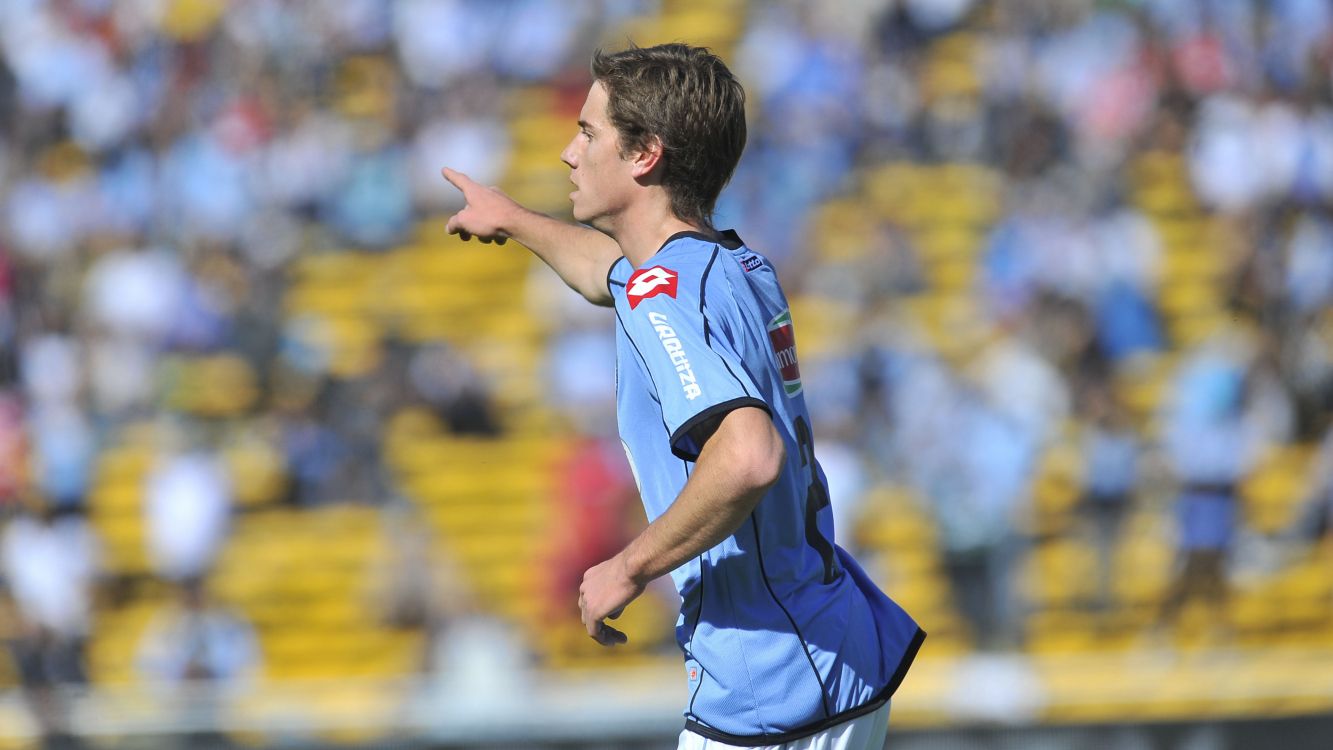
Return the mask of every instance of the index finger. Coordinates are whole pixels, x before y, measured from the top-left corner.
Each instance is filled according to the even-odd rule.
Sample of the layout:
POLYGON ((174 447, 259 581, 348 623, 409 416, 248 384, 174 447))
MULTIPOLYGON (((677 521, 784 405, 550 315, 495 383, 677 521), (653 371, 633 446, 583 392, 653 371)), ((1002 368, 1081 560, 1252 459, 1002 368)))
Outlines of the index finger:
POLYGON ((446 180, 457 188, 466 195, 476 184, 470 177, 463 173, 452 169, 446 166, 441 169, 441 173, 446 180))

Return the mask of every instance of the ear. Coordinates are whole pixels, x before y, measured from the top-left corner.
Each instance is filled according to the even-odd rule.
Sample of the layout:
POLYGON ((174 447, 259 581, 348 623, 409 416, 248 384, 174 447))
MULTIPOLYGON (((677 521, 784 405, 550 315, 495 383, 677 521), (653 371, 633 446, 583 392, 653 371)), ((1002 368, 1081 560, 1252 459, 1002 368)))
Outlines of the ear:
POLYGON ((660 137, 653 136, 642 151, 637 152, 632 159, 632 176, 637 179, 649 175, 661 161, 663 154, 663 146, 660 137))

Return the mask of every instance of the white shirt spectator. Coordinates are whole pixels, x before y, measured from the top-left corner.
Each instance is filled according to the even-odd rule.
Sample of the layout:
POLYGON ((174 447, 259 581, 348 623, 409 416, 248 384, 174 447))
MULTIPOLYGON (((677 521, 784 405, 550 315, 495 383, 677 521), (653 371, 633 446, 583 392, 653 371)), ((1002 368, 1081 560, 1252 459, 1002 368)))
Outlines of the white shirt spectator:
POLYGON ((1233 97, 1218 95, 1204 102, 1190 155, 1190 171, 1195 189, 1204 202, 1225 211, 1240 210, 1253 204, 1260 196, 1265 186, 1265 170, 1256 168, 1255 116, 1249 104, 1233 97))
POLYGON ((147 480, 145 504, 147 537, 150 559, 159 575, 170 580, 182 580, 204 575, 211 566, 226 536, 232 502, 232 490, 229 477, 218 459, 208 453, 198 452, 169 456, 152 471, 147 480))
POLYGON ((90 82, 82 88, 71 103, 69 110, 70 129, 76 141, 87 150, 94 151, 108 148, 122 142, 139 123, 144 114, 134 83, 127 75, 107 70, 96 80, 90 82))
POLYGON ((547 80, 568 62, 578 33, 594 8, 592 3, 571 3, 558 0, 519 0, 508 7, 504 23, 505 35, 494 46, 494 64, 500 71, 518 78, 538 81, 547 80))
POLYGON ((501 26, 494 24, 493 13, 487 11, 485 4, 462 2, 455 0, 404 0, 394 5, 394 33, 402 65, 409 79, 419 86, 434 88, 443 86, 457 77, 485 66, 501 26))
POLYGON ((9 227, 16 251, 34 259, 47 260, 64 255, 83 234, 86 207, 96 199, 90 180, 77 178, 58 184, 39 177, 29 176, 18 181, 6 201, 4 218, 9 227))
POLYGON ((163 250, 125 251, 112 252, 99 258, 89 271, 85 289, 85 301, 93 317, 116 333, 147 340, 159 340, 171 330, 185 282, 185 272, 178 257, 163 250))
POLYGON ((109 54, 95 36, 75 34, 59 17, 52 7, 25 7, 20 2, 16 8, 8 8, 0 20, 0 43, 10 68, 19 82, 23 100, 39 108, 68 104, 109 66, 109 54))
POLYGON ((1069 414, 1070 399, 1066 383, 1057 370, 1025 343, 1015 338, 1005 338, 989 347, 976 364, 979 383, 987 401, 1003 416, 1013 421, 1016 427, 1032 437, 1040 445, 1069 414))
POLYGON ((0 562, 16 603, 25 620, 66 637, 86 636, 90 626, 92 583, 97 570, 98 545, 92 530, 81 517, 65 516, 49 522, 30 516, 20 516, 11 521, 0 537, 0 562))
POLYGON ((60 334, 42 334, 25 341, 21 351, 21 366, 25 395, 35 403, 61 403, 74 399, 79 389, 81 368, 79 347, 72 338, 60 334))

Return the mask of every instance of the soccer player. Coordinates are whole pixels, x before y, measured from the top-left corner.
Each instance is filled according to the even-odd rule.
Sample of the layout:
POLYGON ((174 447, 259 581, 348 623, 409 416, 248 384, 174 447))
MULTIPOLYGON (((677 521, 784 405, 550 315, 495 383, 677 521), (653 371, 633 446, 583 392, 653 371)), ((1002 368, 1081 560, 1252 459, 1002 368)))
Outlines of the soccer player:
POLYGON ((651 524, 619 554, 585 572, 578 601, 588 635, 606 647, 625 642, 625 635, 608 624, 656 578, 670 573, 683 601, 676 628, 689 695, 679 747, 883 748, 890 702, 925 634, 834 541, 833 518, 807 412, 788 305, 772 265, 731 231, 718 231, 710 221, 715 201, 740 159, 746 136, 743 89, 720 59, 701 48, 672 44, 593 56, 593 83, 580 115, 577 133, 560 157, 571 168, 573 226, 531 211, 447 167, 444 177, 462 191, 467 205, 448 220, 447 231, 485 242, 514 239, 527 247, 591 303, 615 307, 618 362, 617 403, 619 431, 651 524))

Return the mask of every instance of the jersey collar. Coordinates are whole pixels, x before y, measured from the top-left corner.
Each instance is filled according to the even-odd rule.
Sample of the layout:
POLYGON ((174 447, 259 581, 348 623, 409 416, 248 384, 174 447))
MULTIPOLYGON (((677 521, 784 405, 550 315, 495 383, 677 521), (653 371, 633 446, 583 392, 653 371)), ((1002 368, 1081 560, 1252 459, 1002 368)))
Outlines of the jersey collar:
POLYGON ((701 231, 688 230, 675 233, 666 239, 659 248, 659 253, 674 241, 684 238, 691 238, 704 242, 718 244, 730 250, 736 250, 745 244, 734 230, 728 229, 718 231, 716 235, 710 235, 701 231))

